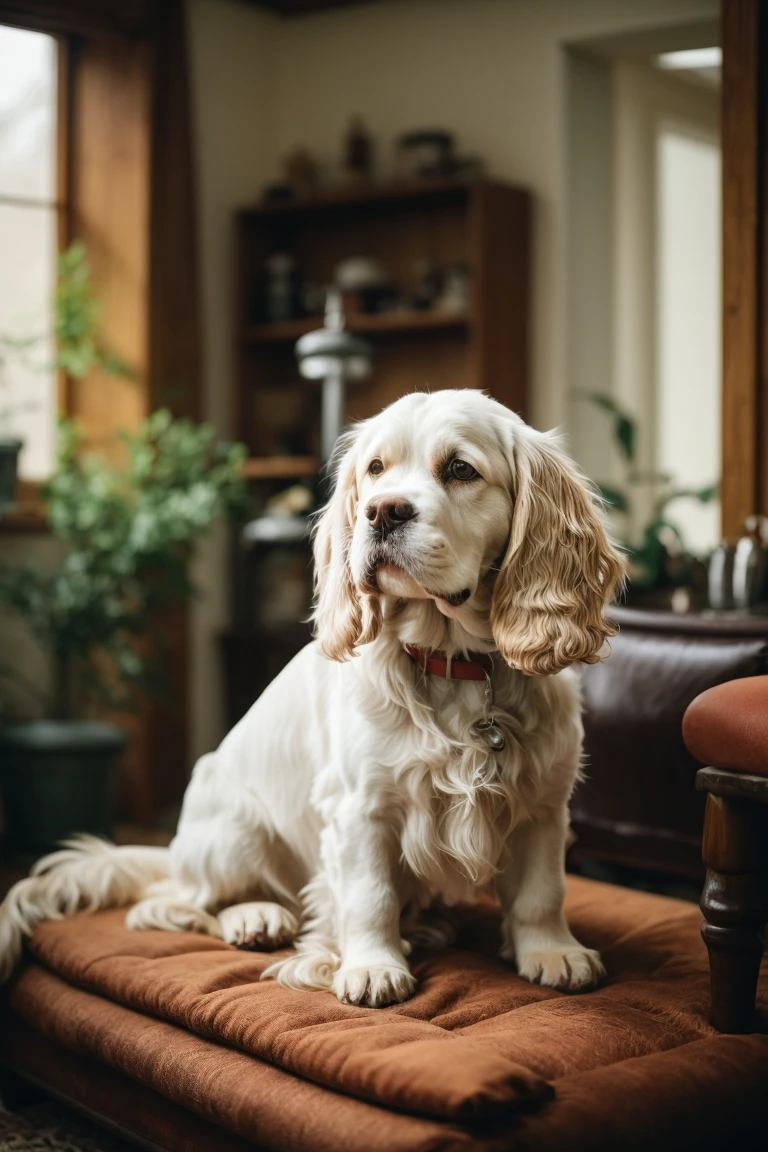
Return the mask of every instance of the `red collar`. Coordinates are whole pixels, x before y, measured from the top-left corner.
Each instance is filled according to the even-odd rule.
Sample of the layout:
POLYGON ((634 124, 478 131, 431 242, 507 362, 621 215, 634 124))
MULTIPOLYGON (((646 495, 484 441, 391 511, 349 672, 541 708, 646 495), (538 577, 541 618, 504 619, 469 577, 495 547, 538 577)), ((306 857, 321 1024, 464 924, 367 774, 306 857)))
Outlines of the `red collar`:
POLYGON ((492 670, 492 662, 489 655, 477 653, 477 659, 468 659, 457 657, 449 659, 445 652, 422 649, 412 644, 403 644, 404 650, 422 669, 427 674, 457 680, 466 680, 485 681, 492 670), (485 668, 480 661, 485 661, 485 668))

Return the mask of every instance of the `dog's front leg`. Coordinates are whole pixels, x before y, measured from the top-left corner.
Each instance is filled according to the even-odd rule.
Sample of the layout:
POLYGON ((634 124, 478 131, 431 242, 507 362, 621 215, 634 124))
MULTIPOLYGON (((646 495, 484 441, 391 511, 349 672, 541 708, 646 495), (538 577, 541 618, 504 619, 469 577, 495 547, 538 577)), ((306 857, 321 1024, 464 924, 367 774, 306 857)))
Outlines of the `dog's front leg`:
POLYGON ((389 822, 360 812, 360 805, 348 797, 339 806, 324 834, 323 854, 327 874, 334 898, 341 965, 334 976, 333 990, 342 1002, 378 1007, 405 1000, 413 993, 416 984, 403 953, 400 932, 401 899, 398 890, 398 844, 389 822))
POLYGON ((598 952, 582 946, 570 932, 563 911, 565 887, 564 858, 568 824, 567 807, 546 810, 513 831, 507 846, 507 862, 497 882, 504 917, 502 925, 502 957, 516 963, 519 974, 530 981, 562 990, 582 991, 595 985, 605 974, 598 952))

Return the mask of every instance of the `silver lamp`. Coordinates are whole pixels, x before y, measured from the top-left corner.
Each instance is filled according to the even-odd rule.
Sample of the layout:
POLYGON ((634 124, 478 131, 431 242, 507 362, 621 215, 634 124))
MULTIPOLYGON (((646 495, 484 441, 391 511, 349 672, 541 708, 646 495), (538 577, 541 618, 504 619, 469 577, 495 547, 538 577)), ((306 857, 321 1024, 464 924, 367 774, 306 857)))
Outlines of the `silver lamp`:
POLYGON ((341 296, 338 290, 332 288, 327 295, 324 327, 306 334, 297 341, 295 351, 301 376, 310 380, 322 380, 321 449, 322 464, 328 461, 345 421, 346 391, 348 383, 364 379, 370 374, 372 353, 369 343, 346 331, 341 296))
MULTIPOLYGON (((346 330, 341 296, 338 290, 332 288, 327 295, 324 327, 305 334, 297 342, 295 350, 300 373, 305 379, 322 382, 321 405, 321 463, 326 465, 345 422, 347 384, 367 378, 371 370, 372 349, 368 343, 346 330)), ((242 530, 241 541, 247 547, 259 544, 296 542, 308 534, 308 518, 267 513, 249 522, 242 530)))

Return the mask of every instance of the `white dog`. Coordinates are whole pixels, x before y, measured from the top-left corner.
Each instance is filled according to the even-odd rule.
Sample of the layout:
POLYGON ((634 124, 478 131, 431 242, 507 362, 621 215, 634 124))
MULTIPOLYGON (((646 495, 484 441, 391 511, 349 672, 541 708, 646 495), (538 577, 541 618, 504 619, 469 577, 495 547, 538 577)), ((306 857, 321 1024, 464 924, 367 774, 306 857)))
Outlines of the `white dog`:
POLYGON ((25 937, 42 919, 138 900, 127 917, 129 927, 201 931, 239 946, 273 948, 297 941, 297 950, 265 973, 294 988, 331 989, 344 1002, 377 1006, 405 1000, 416 987, 406 957, 413 939, 439 944, 452 938, 444 908, 494 880, 503 912, 501 953, 527 979, 560 989, 584 990, 604 974, 599 955, 574 939, 562 914, 568 801, 580 767, 582 731, 578 685, 566 666, 597 661, 611 628, 602 614, 623 574, 623 560, 607 538, 592 491, 550 435, 536 432, 508 410, 475 390, 409 395, 343 436, 337 450, 335 490, 316 527, 316 640, 297 655, 214 752, 199 760, 186 793, 178 831, 169 849, 119 848, 86 838, 49 857, 11 891, 0 910, 0 975, 9 975, 25 937))

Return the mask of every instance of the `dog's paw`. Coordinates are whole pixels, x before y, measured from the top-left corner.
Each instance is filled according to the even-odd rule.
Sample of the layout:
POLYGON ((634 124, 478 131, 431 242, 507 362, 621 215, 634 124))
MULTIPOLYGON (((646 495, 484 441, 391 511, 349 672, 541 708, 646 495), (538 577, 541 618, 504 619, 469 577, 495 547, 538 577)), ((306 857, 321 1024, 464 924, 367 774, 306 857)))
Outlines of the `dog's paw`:
POLYGON ((299 927, 297 919, 292 913, 278 904, 270 902, 250 902, 232 906, 217 914, 223 940, 242 949, 262 950, 269 951, 289 945, 297 935, 299 927))
POLYGON ((531 982, 561 991, 580 992, 594 988, 606 975, 599 952, 573 944, 518 953, 517 968, 519 975, 531 982))
POLYGON ((339 1000, 344 1003, 370 1007, 384 1007, 390 1004, 403 1002, 412 995, 416 987, 416 980, 407 968, 392 965, 374 964, 369 966, 351 967, 341 967, 335 974, 333 982, 333 990, 339 1000))

